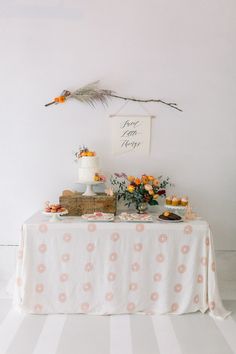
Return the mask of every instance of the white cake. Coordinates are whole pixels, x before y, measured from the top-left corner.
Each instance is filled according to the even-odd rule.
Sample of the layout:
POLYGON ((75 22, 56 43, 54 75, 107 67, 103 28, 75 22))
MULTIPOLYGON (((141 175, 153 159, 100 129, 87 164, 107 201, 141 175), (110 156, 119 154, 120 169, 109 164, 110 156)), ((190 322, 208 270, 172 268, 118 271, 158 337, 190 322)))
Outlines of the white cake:
POLYGON ((99 158, 96 156, 84 156, 79 159, 78 178, 80 183, 81 182, 92 182, 94 181, 94 177, 96 173, 99 173, 99 158))

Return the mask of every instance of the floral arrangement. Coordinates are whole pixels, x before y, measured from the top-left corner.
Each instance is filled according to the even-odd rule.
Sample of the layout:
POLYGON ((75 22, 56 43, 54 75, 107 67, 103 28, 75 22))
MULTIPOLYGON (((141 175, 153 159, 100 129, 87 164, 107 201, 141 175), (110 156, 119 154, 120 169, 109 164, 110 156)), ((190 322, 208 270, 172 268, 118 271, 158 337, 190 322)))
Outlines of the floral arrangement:
POLYGON ((76 154, 75 155, 76 159, 78 159, 82 157, 88 156, 92 157, 90 156, 96 156, 96 152, 94 151, 90 151, 87 147, 83 145, 82 147, 79 147, 79 151, 74 153, 76 154))
POLYGON ((122 199, 126 202, 125 205, 129 207, 131 204, 135 204, 136 209, 140 211, 140 204, 145 203, 151 205, 158 205, 158 198, 166 196, 166 187, 169 183, 169 176, 164 180, 161 176, 157 178, 150 175, 145 174, 138 178, 134 176, 128 176, 124 173, 119 174, 115 173, 111 178, 111 184, 117 187, 117 194, 118 200, 122 199))

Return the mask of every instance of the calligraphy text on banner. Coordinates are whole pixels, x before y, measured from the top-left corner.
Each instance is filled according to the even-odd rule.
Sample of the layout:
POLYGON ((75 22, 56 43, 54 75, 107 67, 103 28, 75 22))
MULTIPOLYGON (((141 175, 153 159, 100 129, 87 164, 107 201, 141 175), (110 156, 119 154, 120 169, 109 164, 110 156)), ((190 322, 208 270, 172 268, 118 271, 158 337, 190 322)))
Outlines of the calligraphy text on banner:
POLYGON ((150 144, 151 116, 117 116, 112 117, 112 150, 113 154, 136 153, 142 155, 149 155, 150 144))

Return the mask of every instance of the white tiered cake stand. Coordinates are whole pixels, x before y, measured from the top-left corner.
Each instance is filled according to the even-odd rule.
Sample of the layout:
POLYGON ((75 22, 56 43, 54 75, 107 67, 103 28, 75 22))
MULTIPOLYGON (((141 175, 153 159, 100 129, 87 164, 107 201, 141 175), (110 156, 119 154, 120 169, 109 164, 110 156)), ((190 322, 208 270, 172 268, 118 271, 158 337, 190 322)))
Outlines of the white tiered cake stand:
POLYGON ((94 193, 93 186, 95 185, 104 184, 104 182, 102 181, 96 181, 98 182, 94 181, 77 181, 76 183, 85 185, 86 186, 86 190, 85 191, 82 195, 87 196, 94 196, 98 194, 95 191, 94 193))

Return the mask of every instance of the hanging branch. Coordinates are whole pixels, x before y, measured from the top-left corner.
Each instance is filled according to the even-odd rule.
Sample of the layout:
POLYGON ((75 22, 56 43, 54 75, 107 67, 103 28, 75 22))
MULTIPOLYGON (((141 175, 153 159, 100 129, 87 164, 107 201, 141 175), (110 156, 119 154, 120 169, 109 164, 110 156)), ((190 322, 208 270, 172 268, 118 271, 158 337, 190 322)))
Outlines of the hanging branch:
POLYGON ((161 103, 177 110, 181 112, 183 111, 178 107, 176 103, 172 103, 166 102, 160 99, 141 99, 129 97, 121 96, 110 90, 103 89, 99 88, 99 81, 96 81, 85 86, 72 92, 65 90, 62 92, 60 96, 55 98, 52 102, 45 104, 45 107, 47 107, 54 104, 63 103, 70 98, 74 98, 83 103, 88 104, 94 108, 96 103, 101 103, 107 105, 110 98, 116 98, 128 101, 140 102, 145 103, 153 102, 157 103, 161 103))
POLYGON ((155 102, 156 103, 161 103, 177 110, 181 112, 183 111, 182 109, 178 108, 176 103, 172 103, 166 102, 162 100, 158 99, 140 99, 129 97, 120 96, 112 93, 110 96, 115 98, 122 99, 128 101, 140 102, 145 103, 155 102))

